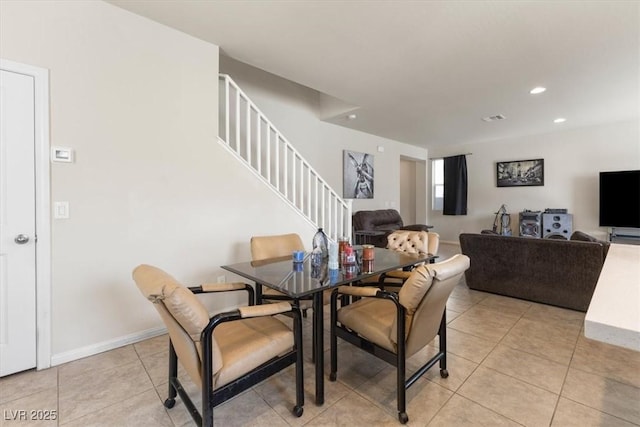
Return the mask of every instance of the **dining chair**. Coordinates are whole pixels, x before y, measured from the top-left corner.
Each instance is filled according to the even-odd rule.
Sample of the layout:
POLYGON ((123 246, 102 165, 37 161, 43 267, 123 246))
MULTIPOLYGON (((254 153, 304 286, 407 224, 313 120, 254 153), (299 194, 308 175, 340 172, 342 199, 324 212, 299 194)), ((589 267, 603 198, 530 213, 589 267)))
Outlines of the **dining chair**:
MULTIPOLYGON (((436 255, 439 249, 439 234, 435 232, 404 230, 397 230, 390 234, 387 239, 387 249, 414 254, 427 254, 436 255)), ((360 282, 361 285, 376 285, 386 290, 392 290, 397 292, 404 282, 409 278, 412 269, 421 264, 419 263, 415 265, 404 269, 393 270, 380 275, 372 276, 360 282)))
POLYGON ((198 426, 213 426, 213 408, 250 388, 292 364, 296 366, 296 401, 292 411, 298 418, 303 412, 304 398, 301 317, 299 309, 286 302, 258 306, 254 305, 254 291, 250 285, 242 283, 205 284, 195 287, 185 287, 167 273, 157 267, 143 264, 134 269, 133 278, 142 294, 153 304, 167 328, 170 337, 169 354, 169 384, 168 397, 163 404, 166 408, 173 408, 178 394, 198 426), (249 305, 210 316, 197 295, 233 291, 247 291, 249 305), (202 401, 201 411, 198 410, 178 379, 178 362, 183 367, 191 379, 201 389, 202 401), (292 330, 274 315, 291 314, 294 320, 292 330))
MULTIPOLYGON (((305 247, 299 235, 295 233, 288 234, 257 236, 253 236, 250 241, 251 255, 252 261, 260 261, 271 258, 286 257, 291 257, 293 252, 299 250, 304 251, 305 247)), ((257 294, 257 303, 268 302, 275 300, 293 300, 299 307, 302 311, 304 317, 307 317, 307 310, 312 307, 312 302, 311 298, 304 299, 300 300, 289 297, 283 293, 257 283, 259 287, 257 294)))
MULTIPOLYGON (((253 236, 250 241, 252 261, 261 261, 266 259, 282 257, 291 257, 293 252, 297 250, 305 250, 304 245, 299 235, 295 233, 288 233, 290 234, 253 236)), ((258 289, 257 296, 257 303, 287 300, 291 301, 301 309, 305 318, 307 310, 312 307, 312 296, 301 299, 294 299, 281 292, 256 283, 258 289)), ((329 304, 332 291, 328 290, 323 292, 323 305, 329 304)), ((312 343, 312 360, 315 361, 315 327, 312 327, 313 332, 312 343)))
POLYGON ((457 254, 446 260, 432 264, 425 264, 414 269, 398 293, 381 290, 373 287, 341 286, 334 290, 331 299, 331 364, 330 381, 336 381, 338 366, 337 338, 340 338, 391 364, 396 367, 397 408, 399 421, 404 424, 409 420, 406 410, 406 390, 439 361, 440 375, 444 378, 448 377, 446 337, 446 303, 453 289, 459 282, 463 274, 469 267, 469 258, 465 255, 457 254), (440 338, 437 353, 407 378, 406 360, 432 342, 436 335, 440 338), (338 299, 344 295, 358 297, 356 301, 338 308, 338 299))

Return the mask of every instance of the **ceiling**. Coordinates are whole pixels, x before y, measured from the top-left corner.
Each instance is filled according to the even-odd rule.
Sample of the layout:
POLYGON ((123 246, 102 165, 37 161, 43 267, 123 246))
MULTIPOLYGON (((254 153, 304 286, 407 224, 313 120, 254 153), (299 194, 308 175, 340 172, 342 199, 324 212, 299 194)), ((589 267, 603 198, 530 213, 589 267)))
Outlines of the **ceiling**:
POLYGON ((467 143, 531 135, 637 118, 640 114, 640 1, 479 1, 353 1, 299 1, 111 0, 110 3, 218 45, 223 54, 338 99, 346 106, 326 121, 369 133, 423 147, 445 144, 467 143), (548 91, 535 96, 528 93, 534 86, 544 86, 548 91), (500 114, 506 116, 505 120, 485 122, 482 118, 500 114), (357 118, 348 121, 347 114, 352 108, 357 118), (558 125, 552 121, 560 116, 567 119, 558 125))

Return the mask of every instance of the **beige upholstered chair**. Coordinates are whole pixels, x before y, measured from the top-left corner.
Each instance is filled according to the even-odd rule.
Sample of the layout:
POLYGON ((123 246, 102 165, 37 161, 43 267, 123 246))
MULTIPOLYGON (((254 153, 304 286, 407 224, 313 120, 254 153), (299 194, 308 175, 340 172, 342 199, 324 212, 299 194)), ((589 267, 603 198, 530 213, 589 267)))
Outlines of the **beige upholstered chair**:
MULTIPOLYGON (((302 240, 298 234, 292 233, 290 234, 278 235, 256 236, 252 237, 250 245, 251 247, 252 261, 259 261, 270 258, 286 257, 290 258, 294 250, 305 250, 302 240)), ((278 299, 289 299, 291 298, 278 291, 268 288, 262 288, 261 293, 262 293, 261 300, 278 299)), ((312 307, 311 298, 298 301, 300 307, 303 312, 312 307)), ((331 292, 325 290, 324 297, 324 303, 329 304, 331 292)))
MULTIPOLYGON (((293 251, 306 249, 299 235, 294 233, 280 235, 252 236, 250 243, 252 261, 259 261, 270 258, 287 257, 291 258, 293 251)), ((291 300, 291 298, 280 292, 261 285, 257 282, 257 300, 258 304, 265 300, 291 300)), ((310 299, 296 301, 305 316, 308 309, 312 307, 312 303, 310 299)))
MULTIPOLYGON (((287 257, 291 258, 293 251, 298 250, 305 250, 304 245, 299 235, 294 233, 278 235, 253 236, 250 241, 252 261, 259 261, 270 258, 287 257)), ((280 300, 292 300, 290 297, 276 290, 265 287, 256 282, 257 294, 257 302, 280 300)), ((293 300, 295 305, 299 306, 305 316, 308 309, 312 307, 312 299, 310 297, 305 299, 299 299, 293 300)), ((323 295, 325 305, 330 303, 331 290, 326 290, 323 295)), ((315 360, 315 335, 312 339, 312 359, 315 360)), ((314 335, 316 329, 312 328, 314 335)))
POLYGON ((402 230, 399 230, 392 233, 388 236, 388 241, 387 248, 408 253, 421 253, 437 254, 439 247, 439 235, 434 232, 402 230))
POLYGON ((404 424, 409 420, 406 411, 406 389, 437 362, 439 362, 441 376, 446 378, 448 374, 446 362, 446 325, 445 306, 451 292, 469 266, 469 258, 461 254, 457 254, 447 260, 432 264, 425 264, 414 269, 408 279, 397 294, 372 287, 341 286, 333 291, 331 303, 331 367, 330 380, 335 381, 337 377, 337 336, 397 367, 397 405, 399 420, 404 424), (430 343, 439 334, 439 352, 406 380, 406 360, 430 343), (359 297, 357 301, 339 308, 337 302, 341 295, 347 295, 359 297))
MULTIPOLYGON (((396 230, 388 236, 387 249, 410 253, 415 253, 436 255, 439 248, 439 235, 434 232, 403 230, 396 230)), ((400 286, 410 277, 411 270, 394 270, 383 274, 370 277, 364 280, 361 284, 370 285, 374 283, 385 289, 398 291, 400 286)))
POLYGON ((213 407, 246 390, 284 368, 296 363, 296 402, 292 412, 297 416, 302 416, 304 400, 301 325, 300 311, 287 302, 257 306, 253 305, 253 287, 240 283, 207 284, 196 287, 186 288, 164 271, 149 265, 140 265, 133 272, 133 278, 143 295, 153 303, 168 330, 170 339, 169 358, 169 395, 164 404, 168 409, 174 406, 178 393, 198 426, 213 426, 213 407), (249 293, 249 305, 210 317, 205 307, 195 294, 244 290, 249 293), (198 411, 178 380, 178 360, 194 383, 202 389, 202 412, 198 411), (273 315, 282 313, 292 313, 294 321, 293 331, 273 315))

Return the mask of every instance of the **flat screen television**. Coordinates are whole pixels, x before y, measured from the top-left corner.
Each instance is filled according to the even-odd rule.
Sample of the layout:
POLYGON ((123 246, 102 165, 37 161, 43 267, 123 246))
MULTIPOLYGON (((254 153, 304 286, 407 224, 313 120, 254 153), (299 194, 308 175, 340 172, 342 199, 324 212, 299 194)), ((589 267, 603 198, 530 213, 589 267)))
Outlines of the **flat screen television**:
POLYGON ((627 171, 620 171, 600 172, 599 183, 599 225, 605 227, 636 228, 640 228, 640 170, 629 170, 627 171))

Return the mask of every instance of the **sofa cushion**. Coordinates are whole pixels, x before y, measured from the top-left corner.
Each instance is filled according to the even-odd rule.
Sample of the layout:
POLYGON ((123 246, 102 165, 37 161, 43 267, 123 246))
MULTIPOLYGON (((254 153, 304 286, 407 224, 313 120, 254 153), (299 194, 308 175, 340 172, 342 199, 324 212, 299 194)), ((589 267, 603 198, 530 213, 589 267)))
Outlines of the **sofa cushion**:
POLYGON ((577 241, 583 241, 601 243, 603 246, 603 259, 606 258, 609 248, 611 242, 601 240, 581 231, 576 231, 571 234, 570 240, 577 241))

